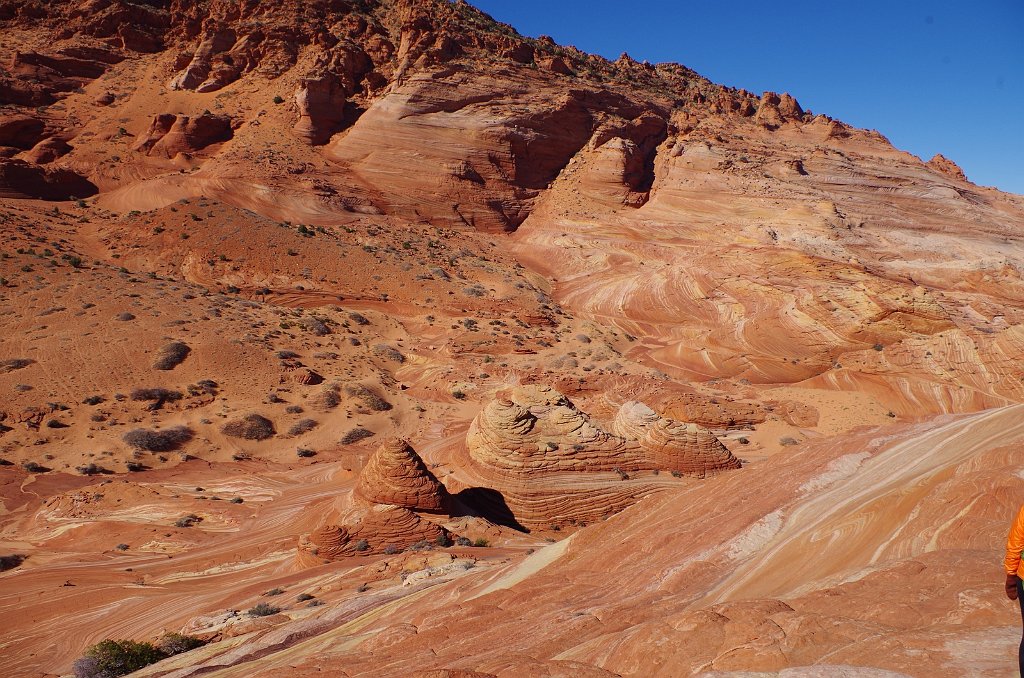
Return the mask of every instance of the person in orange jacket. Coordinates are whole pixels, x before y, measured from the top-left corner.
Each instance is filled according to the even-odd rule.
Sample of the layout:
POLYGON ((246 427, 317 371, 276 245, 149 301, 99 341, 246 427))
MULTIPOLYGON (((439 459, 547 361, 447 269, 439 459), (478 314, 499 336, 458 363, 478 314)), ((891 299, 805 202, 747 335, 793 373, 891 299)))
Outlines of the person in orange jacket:
MULTIPOLYGON (((1021 558, 1024 551, 1024 506, 1022 506, 1017 515, 1010 529, 1007 539, 1004 563, 1006 574, 1005 593, 1010 600, 1016 600, 1020 603, 1022 610, 1022 623, 1024 623, 1024 586, 1020 576, 1022 568, 1021 558)), ((1023 635, 1018 651, 1019 667, 1022 676, 1024 676, 1024 637, 1023 635)))

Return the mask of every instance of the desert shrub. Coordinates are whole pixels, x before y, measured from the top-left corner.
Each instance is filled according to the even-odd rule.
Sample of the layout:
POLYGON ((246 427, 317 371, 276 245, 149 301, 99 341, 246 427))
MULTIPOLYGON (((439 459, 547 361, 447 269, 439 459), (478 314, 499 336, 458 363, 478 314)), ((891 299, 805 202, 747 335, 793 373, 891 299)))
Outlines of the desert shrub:
POLYGON ((314 406, 323 411, 331 410, 339 405, 341 400, 337 387, 328 387, 319 393, 313 400, 314 406))
POLYGON ((83 404, 94 406, 104 402, 104 398, 99 395, 92 395, 87 397, 83 400, 83 404))
POLYGON ((183 362, 190 353, 191 349, 188 345, 182 342, 173 342, 162 347, 159 352, 156 360, 153 364, 153 368, 159 370, 171 370, 183 362))
POLYGON ((440 547, 447 547, 451 546, 453 542, 450 538, 447 533, 441 532, 435 539, 435 544, 440 547))
POLYGON ((275 587, 267 591, 262 595, 267 596, 275 596, 283 594, 285 592, 284 589, 275 587))
POLYGON ((134 320, 137 317, 133 314, 128 312, 123 312, 114 317, 117 320, 123 322, 134 320))
POLYGON ((316 597, 307 593, 300 593, 296 598, 296 602, 303 602, 312 600, 316 597))
POLYGON ((183 653, 203 646, 208 642, 196 637, 178 633, 166 633, 157 644, 157 647, 166 654, 171 656, 183 653))
POLYGON ((69 426, 57 419, 51 419, 46 422, 46 426, 49 428, 56 429, 65 428, 69 426))
POLYGON ((359 427, 350 430, 340 439, 339 443, 343 445, 350 445, 375 435, 372 431, 359 427))
POLYGON ((305 448, 299 448, 296 452, 297 456, 301 458, 307 458, 311 457, 316 456, 316 452, 313 450, 305 448))
POLYGON ((291 426, 288 432, 289 436, 296 436, 313 430, 318 424, 318 422, 312 419, 303 419, 291 426))
POLYGON ((241 418, 226 423, 221 430, 226 435, 243 439, 260 441, 272 437, 275 433, 274 425, 270 420, 258 414, 251 413, 241 418))
POLYGON ((477 538, 473 543, 473 547, 485 547, 489 546, 489 541, 485 538, 477 538))
POLYGON ((12 555, 0 556, 0 571, 3 571, 17 567, 25 560, 25 556, 18 554, 10 554, 12 555))
POLYGON ((278 105, 282 104, 286 100, 279 95, 275 95, 273 99, 273 103, 278 105))
POLYGON ((269 604, 265 602, 260 602, 248 610, 248 615, 256 617, 269 616, 277 614, 281 611, 281 608, 269 604))
POLYGON ((35 362, 34 360, 25 358, 14 358, 12 359, 7 359, 0 361, 0 373, 6 373, 25 368, 35 362))
POLYGON ((241 497, 235 497, 230 500, 230 503, 235 504, 239 504, 244 503, 244 499, 241 497))
POLYGON ((376 356, 399 363, 404 363, 405 359, 404 355, 395 348, 385 344, 378 344, 373 347, 372 351, 376 356))
POLYGON ((884 350, 884 346, 880 343, 877 343, 873 345, 873 349, 880 352, 884 350))
POLYGON ((111 640, 107 639, 88 648, 82 658, 75 662, 73 669, 76 678, 113 678, 131 673, 166 658, 168 655, 151 643, 126 640, 111 640))
POLYGON ((129 472, 140 472, 146 469, 145 465, 141 463, 133 461, 126 462, 126 467, 129 472))
POLYGON ((124 434, 123 440, 133 448, 154 452, 164 452, 173 450, 190 440, 193 436, 193 431, 185 426, 178 426, 163 431, 142 429, 135 429, 124 434))
POLYGON ((307 317, 300 320, 300 325, 306 330, 317 336, 325 336, 331 333, 331 331, 327 324, 322 319, 315 317, 307 317))
POLYGON ((120 543, 115 546, 116 551, 117 550, 122 551, 126 551, 129 549, 129 545, 125 543, 120 543))
POLYGON ((360 539, 355 543, 354 548, 358 552, 364 552, 370 549, 369 542, 365 539, 360 539))
POLYGON ((368 410, 379 412, 388 411, 392 409, 392 405, 375 391, 361 384, 350 384, 345 387, 345 390, 348 395, 358 399, 368 410))
POLYGON ((76 467, 76 471, 82 475, 97 475, 109 472, 108 471, 95 463, 90 463, 76 467))
POLYGON ((461 389, 456 389, 451 392, 452 397, 458 400, 465 400, 467 396, 461 389))
POLYGON ((304 412, 304 408, 299 405, 290 405, 285 408, 285 412, 289 414, 299 414, 304 412))
POLYGON ((433 547, 428 541, 424 540, 420 540, 409 546, 409 550, 414 551, 418 551, 431 550, 433 547))
POLYGON ((472 546, 472 541, 466 537, 462 536, 458 536, 455 543, 459 546, 472 546))
POLYGON ((180 392, 160 387, 154 388, 139 388, 131 391, 130 396, 133 401, 147 401, 151 403, 147 409, 153 411, 160 409, 165 403, 179 400, 184 396, 180 392))
POLYGON ((27 471, 31 473, 44 473, 50 470, 49 468, 42 465, 36 462, 32 461, 27 461, 22 464, 22 467, 27 471))
POLYGON ((792 437, 783 437, 779 439, 779 444, 783 446, 789 446, 798 445, 799 441, 792 437))
POLYGON ((276 352, 276 358, 284 360, 299 358, 299 354, 293 351, 289 350, 280 350, 276 352))
POLYGON ((357 312, 351 312, 348 317, 354 322, 358 325, 362 326, 369 325, 370 321, 365 317, 357 312))
POLYGON ((399 554, 402 550, 400 547, 394 544, 388 544, 383 548, 383 553, 389 555, 399 554))
POLYGON ((188 514, 177 519, 174 524, 175 527, 184 528, 189 528, 202 521, 201 517, 194 514, 188 514))

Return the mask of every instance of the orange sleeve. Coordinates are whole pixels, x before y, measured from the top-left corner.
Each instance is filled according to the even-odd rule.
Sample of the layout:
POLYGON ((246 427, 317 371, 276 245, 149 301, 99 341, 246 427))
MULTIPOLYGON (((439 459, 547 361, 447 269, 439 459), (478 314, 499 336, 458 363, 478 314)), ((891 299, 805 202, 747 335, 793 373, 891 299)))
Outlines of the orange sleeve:
POLYGON ((1016 574, 1021 563, 1021 556, 1024 551, 1024 505, 1022 507, 1013 523, 1007 538, 1006 551, 1004 562, 1007 575, 1016 574))

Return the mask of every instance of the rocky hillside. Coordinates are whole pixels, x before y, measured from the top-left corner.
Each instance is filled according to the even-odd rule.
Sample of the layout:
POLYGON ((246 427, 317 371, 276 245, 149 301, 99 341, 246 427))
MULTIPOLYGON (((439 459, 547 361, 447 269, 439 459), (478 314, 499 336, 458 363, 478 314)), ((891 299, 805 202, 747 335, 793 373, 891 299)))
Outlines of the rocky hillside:
POLYGON ((945 156, 926 161, 895 148, 881 135, 802 108, 790 95, 729 89, 678 65, 605 60, 504 26, 460 0, 0 1, 0 612, 0 667, 7 675, 65 675, 86 647, 105 638, 153 639, 182 630, 210 643, 145 669, 143 675, 547 676, 686 675, 746 670, 801 675, 1008 675, 1016 614, 998 589, 999 542, 1024 488, 1017 445, 1024 392, 1024 198, 975 185, 945 156))

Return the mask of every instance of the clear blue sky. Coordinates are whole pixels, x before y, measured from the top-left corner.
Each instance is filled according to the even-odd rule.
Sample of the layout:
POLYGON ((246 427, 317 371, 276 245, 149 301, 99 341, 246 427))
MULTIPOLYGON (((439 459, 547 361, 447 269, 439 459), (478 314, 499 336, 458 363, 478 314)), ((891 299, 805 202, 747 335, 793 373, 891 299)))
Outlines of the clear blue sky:
POLYGON ((652 0, 627 2, 602 0, 469 0, 472 4, 529 36, 549 35, 559 42, 613 59, 624 51, 639 61, 682 63, 715 82, 760 93, 765 90, 791 93, 803 106, 860 127, 879 130, 898 147, 927 159, 939 151, 959 164, 973 182, 1024 195, 1024 0, 863 0, 856 2, 793 0, 777 3, 743 0, 652 0))

